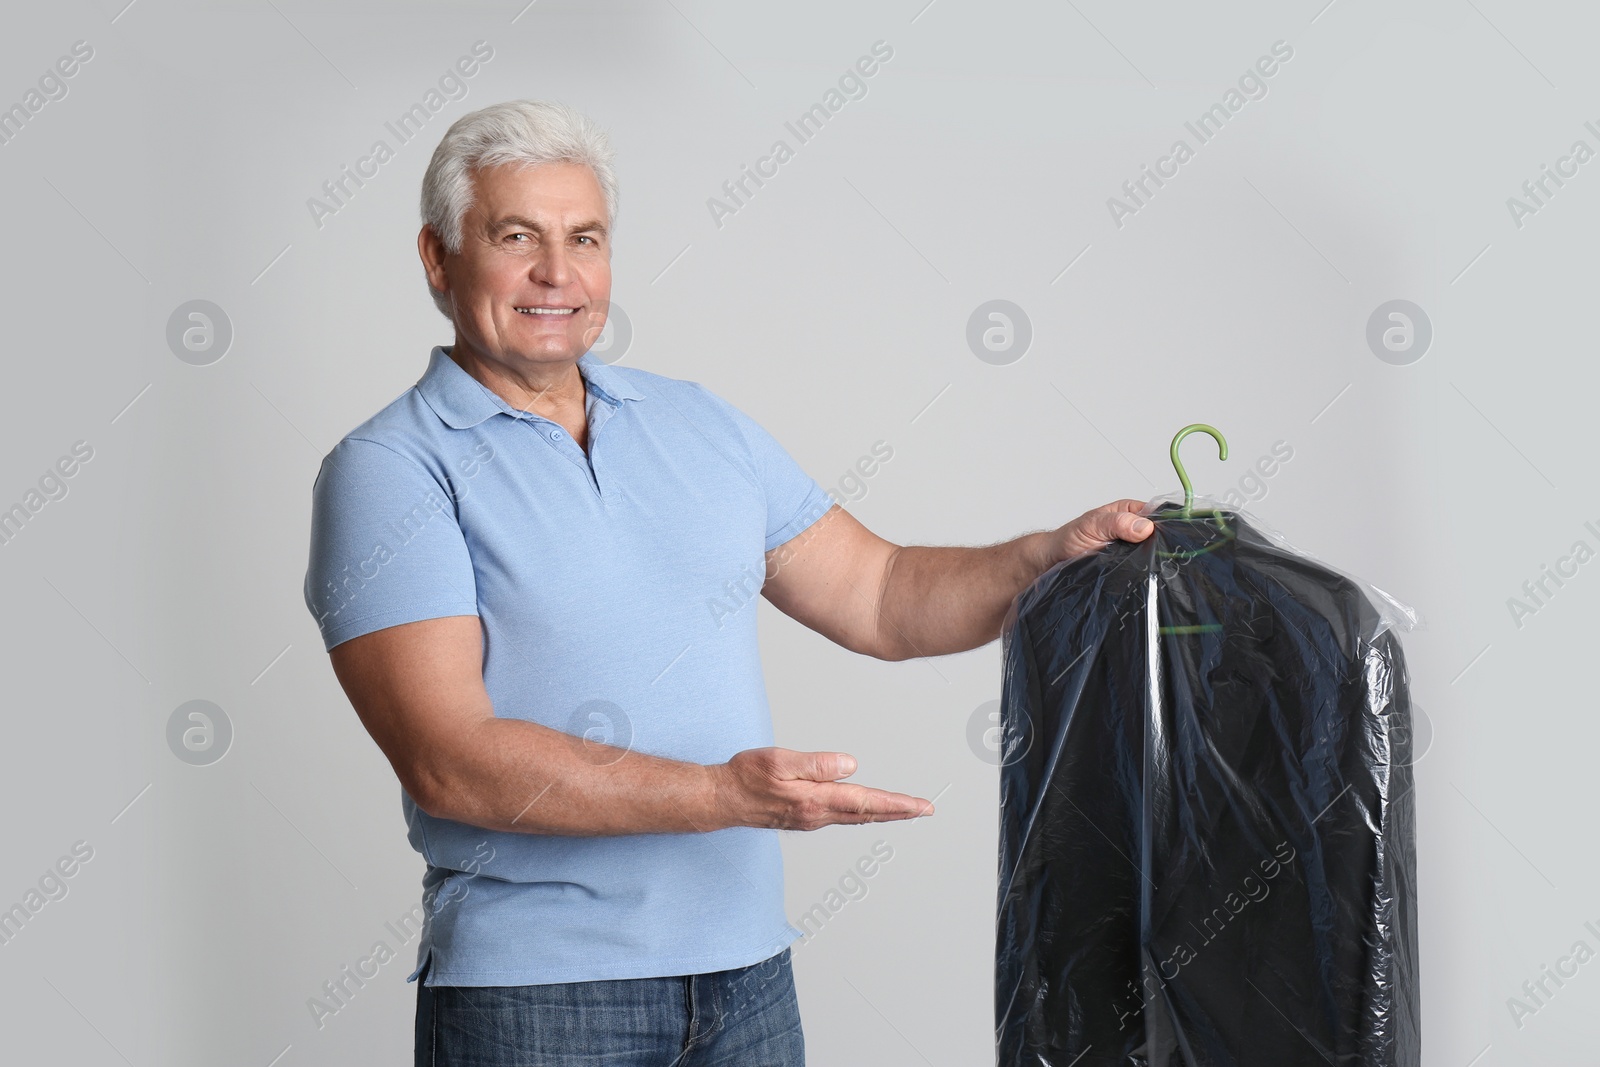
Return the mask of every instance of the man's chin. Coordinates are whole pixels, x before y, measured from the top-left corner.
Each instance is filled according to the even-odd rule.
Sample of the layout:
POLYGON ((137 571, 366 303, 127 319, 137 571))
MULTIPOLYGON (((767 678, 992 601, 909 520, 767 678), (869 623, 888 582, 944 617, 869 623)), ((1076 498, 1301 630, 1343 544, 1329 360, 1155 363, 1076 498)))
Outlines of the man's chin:
POLYGON ((529 362, 551 363, 575 361, 590 347, 567 336, 553 336, 547 338, 517 339, 507 344, 504 351, 507 358, 529 362))

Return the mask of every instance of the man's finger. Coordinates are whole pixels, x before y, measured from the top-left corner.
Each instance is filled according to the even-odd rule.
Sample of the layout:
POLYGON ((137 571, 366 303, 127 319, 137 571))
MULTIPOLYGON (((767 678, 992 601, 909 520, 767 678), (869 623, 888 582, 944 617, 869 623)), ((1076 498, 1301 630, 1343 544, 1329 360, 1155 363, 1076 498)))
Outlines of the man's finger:
POLYGON ((882 821, 913 818, 934 813, 933 804, 928 800, 904 794, 850 784, 841 784, 823 794, 822 800, 827 810, 844 817, 837 821, 882 821))
POLYGON ((1107 526, 1109 535, 1108 539, 1118 539, 1134 541, 1142 540, 1153 531, 1153 523, 1142 515, 1146 503, 1130 498, 1125 498, 1112 502, 1100 510, 1106 514, 1107 526))
POLYGON ((1118 514, 1114 517, 1113 524, 1115 535, 1122 540, 1139 541, 1149 536, 1154 529, 1153 524, 1148 518, 1135 514, 1124 512, 1118 514))
POLYGON ((1083 525, 1085 538, 1102 546, 1116 540, 1140 541, 1149 536, 1154 527, 1149 519, 1130 511, 1120 510, 1119 505, 1126 503, 1138 503, 1130 501, 1121 501, 1090 513, 1083 525))
POLYGON ((854 773, 857 768, 857 761, 849 753, 835 752, 791 753, 793 764, 785 769, 790 772, 786 777, 822 782, 832 782, 854 773))

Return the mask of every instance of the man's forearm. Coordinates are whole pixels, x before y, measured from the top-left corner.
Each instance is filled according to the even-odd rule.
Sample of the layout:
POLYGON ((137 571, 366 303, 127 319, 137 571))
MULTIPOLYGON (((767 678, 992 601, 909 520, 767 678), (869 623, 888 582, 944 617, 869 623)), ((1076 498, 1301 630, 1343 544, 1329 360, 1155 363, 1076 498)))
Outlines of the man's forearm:
POLYGON ((718 811, 714 768, 599 744, 528 721, 495 717, 478 725, 476 734, 454 746, 450 764, 437 768, 424 810, 433 815, 493 830, 580 836, 707 831, 724 827, 718 811))
POLYGON ((1051 549, 1057 538, 1049 532, 1038 532, 993 546, 973 547, 904 546, 896 550, 888 564, 878 603, 878 636, 881 659, 901 659, 948 654, 973 649, 996 639, 1012 599, 1057 560, 1051 549))
POLYGON ((725 763, 705 765, 669 760, 600 744, 517 719, 494 719, 482 725, 466 747, 458 749, 450 787, 433 790, 424 809, 432 815, 495 830, 573 836, 713 831, 733 827, 810 831, 826 825, 902 820, 932 813, 931 801, 840 780, 855 772, 855 759, 843 753, 799 752, 769 746, 738 751, 725 763))

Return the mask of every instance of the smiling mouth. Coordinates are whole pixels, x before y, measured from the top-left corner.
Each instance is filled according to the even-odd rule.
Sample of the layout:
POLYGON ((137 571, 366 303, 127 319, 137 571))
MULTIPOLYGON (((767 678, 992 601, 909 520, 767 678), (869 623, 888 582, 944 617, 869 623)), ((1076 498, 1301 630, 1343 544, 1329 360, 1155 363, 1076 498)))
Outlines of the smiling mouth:
POLYGON ((575 314, 577 308, 573 307, 539 306, 519 306, 514 309, 520 314, 532 316, 557 317, 569 316, 575 314))

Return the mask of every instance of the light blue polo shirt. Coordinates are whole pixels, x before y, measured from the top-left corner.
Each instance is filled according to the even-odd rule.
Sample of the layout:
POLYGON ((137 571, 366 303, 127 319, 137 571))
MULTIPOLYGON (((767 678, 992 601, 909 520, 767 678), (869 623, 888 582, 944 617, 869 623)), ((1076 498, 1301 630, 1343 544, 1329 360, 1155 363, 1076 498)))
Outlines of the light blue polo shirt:
MULTIPOLYGON (((326 457, 314 486, 310 561, 303 592, 328 648, 370 631, 426 618, 478 614, 485 637, 483 676, 495 713, 675 760, 712 764, 774 741, 758 651, 756 602, 765 576, 764 553, 804 531, 835 502, 759 424, 699 384, 582 357, 589 440, 587 455, 556 422, 512 408, 435 347, 420 381, 344 438, 326 457)), ((422 885, 426 917, 414 979, 432 954, 427 985, 516 985, 689 974, 746 966, 766 959, 802 935, 785 917, 778 831, 743 827, 696 833, 583 837, 492 831, 428 815, 401 789, 410 841, 428 863, 422 885)))

